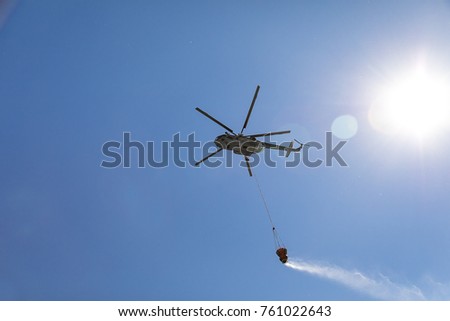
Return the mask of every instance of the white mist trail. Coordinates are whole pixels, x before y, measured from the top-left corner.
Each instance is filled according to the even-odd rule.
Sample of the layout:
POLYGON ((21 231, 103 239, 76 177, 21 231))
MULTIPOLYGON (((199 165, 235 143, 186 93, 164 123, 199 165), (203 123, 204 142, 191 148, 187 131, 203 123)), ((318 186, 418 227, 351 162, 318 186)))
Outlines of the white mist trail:
POLYGON ((286 266, 295 270, 304 272, 337 282, 355 290, 366 294, 374 298, 385 300, 426 300, 425 296, 419 288, 413 285, 407 286, 394 283, 388 278, 382 275, 375 279, 367 276, 360 272, 347 270, 336 266, 318 263, 310 262, 304 260, 294 259, 289 259, 286 266))

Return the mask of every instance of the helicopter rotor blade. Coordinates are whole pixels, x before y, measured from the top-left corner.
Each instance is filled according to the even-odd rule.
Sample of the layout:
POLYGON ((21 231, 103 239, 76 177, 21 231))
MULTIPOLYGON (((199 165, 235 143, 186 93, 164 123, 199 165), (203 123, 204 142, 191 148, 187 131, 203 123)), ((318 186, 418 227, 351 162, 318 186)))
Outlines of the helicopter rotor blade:
POLYGON ((195 166, 199 166, 199 164, 203 162, 209 158, 213 156, 219 152, 222 151, 223 148, 220 148, 218 149, 214 152, 208 155, 201 160, 196 163, 195 166))
POLYGON ((247 125, 252 112, 252 110, 254 106, 260 87, 259 85, 258 85, 255 92, 253 99, 248 112, 245 122, 240 133, 242 134, 247 125))
POLYGON ((249 135, 247 136, 254 137, 261 137, 275 135, 287 134, 291 132, 290 130, 285 130, 287 131, 272 132, 259 134, 249 135))
POLYGON ((250 165, 249 160, 247 156, 244 156, 246 163, 248 171, 250 176, 252 176, 251 166, 250 165))
POLYGON ((199 112, 201 113, 208 118, 216 123, 230 132, 234 134, 233 130, 216 119, 204 111, 197 107, 195 109, 199 112))

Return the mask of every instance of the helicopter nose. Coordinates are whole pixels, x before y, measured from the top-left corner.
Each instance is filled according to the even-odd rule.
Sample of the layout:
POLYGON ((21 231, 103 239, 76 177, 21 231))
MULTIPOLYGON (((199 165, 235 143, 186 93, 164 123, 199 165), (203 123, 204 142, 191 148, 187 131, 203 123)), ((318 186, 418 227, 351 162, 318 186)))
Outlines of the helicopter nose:
POLYGON ((217 137, 216 138, 214 142, 217 147, 222 147, 223 143, 221 137, 219 136, 217 137))

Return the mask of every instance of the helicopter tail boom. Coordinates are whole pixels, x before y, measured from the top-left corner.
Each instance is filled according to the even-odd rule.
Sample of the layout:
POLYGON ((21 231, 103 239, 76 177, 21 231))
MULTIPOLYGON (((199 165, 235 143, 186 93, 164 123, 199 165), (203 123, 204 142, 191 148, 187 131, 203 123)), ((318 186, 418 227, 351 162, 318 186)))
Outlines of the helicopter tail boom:
POLYGON ((286 157, 288 157, 291 153, 292 152, 298 152, 302 149, 303 145, 303 144, 298 141, 294 139, 286 149, 286 157), (297 148, 293 148, 294 141, 300 144, 301 145, 297 148))

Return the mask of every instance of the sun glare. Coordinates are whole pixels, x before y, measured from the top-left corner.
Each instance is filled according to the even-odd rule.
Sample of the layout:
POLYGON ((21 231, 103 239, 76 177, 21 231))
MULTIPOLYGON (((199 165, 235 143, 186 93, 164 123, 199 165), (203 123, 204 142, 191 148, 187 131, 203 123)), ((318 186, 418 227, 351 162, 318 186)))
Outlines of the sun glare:
POLYGON ((450 124, 450 86, 444 79, 428 74, 424 68, 418 68, 415 72, 391 84, 383 90, 378 101, 371 110, 369 115, 372 125, 376 128, 388 133, 413 135, 419 138, 423 138, 436 133, 443 128, 450 124))

